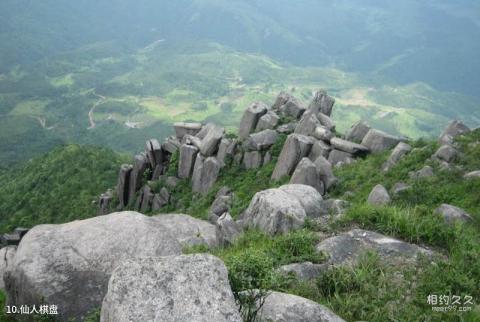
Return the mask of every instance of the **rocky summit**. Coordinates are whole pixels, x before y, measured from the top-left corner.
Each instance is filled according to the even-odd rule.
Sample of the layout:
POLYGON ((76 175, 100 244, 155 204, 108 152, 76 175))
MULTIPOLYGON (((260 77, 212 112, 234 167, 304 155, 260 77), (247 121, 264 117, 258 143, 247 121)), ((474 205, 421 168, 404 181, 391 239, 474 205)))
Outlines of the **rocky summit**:
MULTIPOLYGON (((285 92, 280 93, 271 106, 259 101, 245 109, 237 134, 226 131, 221 125, 181 122, 173 124, 175 134, 161 142, 153 138, 147 141, 144 150, 118 169, 117 184, 98 197, 98 216, 56 225, 39 225, 30 229, 18 228, 1 236, 0 273, 3 278, 0 287, 6 291, 9 305, 38 305, 49 303, 57 305, 59 320, 116 322, 245 321, 304 322, 362 320, 385 320, 394 315, 402 321, 411 321, 425 313, 412 299, 413 292, 426 293, 426 281, 456 265, 463 281, 475 280, 475 261, 465 265, 462 249, 468 249, 471 258, 478 253, 477 236, 479 179, 478 150, 480 135, 459 121, 451 122, 436 142, 411 141, 372 127, 364 121, 357 121, 344 135, 338 132, 334 120, 334 98, 319 89, 308 104, 285 92), (392 302, 406 300, 407 312, 392 302)), ((464 284, 461 292, 477 294, 479 290, 464 284)))

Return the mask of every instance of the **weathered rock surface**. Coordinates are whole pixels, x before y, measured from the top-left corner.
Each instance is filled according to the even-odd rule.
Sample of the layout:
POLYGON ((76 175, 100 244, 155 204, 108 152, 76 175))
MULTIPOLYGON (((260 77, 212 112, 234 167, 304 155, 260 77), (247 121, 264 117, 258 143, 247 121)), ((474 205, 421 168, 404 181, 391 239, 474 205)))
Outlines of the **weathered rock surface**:
POLYGON ((402 182, 398 182, 392 187, 391 192, 392 190, 392 195, 396 196, 411 188, 410 186, 402 182))
POLYGON ((148 160, 152 169, 156 169, 156 166, 161 165, 163 161, 163 151, 161 147, 161 144, 155 139, 151 139, 147 141, 146 142, 146 152, 148 160))
POLYGON ((470 132, 470 129, 460 121, 456 120, 450 122, 446 129, 442 133, 439 138, 439 143, 443 145, 451 145, 454 143, 454 139, 459 136, 462 135, 466 134, 470 132))
POLYGON ((434 155, 434 158, 449 163, 453 161, 454 161, 458 154, 458 152, 456 149, 449 145, 443 145, 438 149, 434 155))
POLYGON ((323 202, 323 203, 326 210, 327 210, 328 214, 335 216, 343 215, 346 211, 348 207, 349 203, 347 201, 339 199, 328 199, 323 202))
POLYGON ((233 153, 235 148, 233 145, 236 145, 236 141, 225 138, 222 138, 220 142, 217 154, 217 159, 220 163, 222 166, 226 164, 225 163, 227 156, 232 157, 233 157, 233 153))
POLYGON ((368 153, 369 152, 368 148, 362 145, 352 142, 348 141, 338 138, 331 138, 330 143, 335 149, 352 154, 353 155, 363 155, 368 153))
POLYGON ((429 166, 424 166, 423 168, 415 172, 410 172, 409 175, 411 178, 416 179, 426 178, 434 176, 433 168, 429 166))
POLYGON ((162 150, 165 151, 170 154, 174 154, 178 149, 180 147, 181 143, 176 137, 170 137, 166 139, 164 143, 162 143, 162 150))
POLYGON ((312 135, 316 138, 323 141, 330 142, 330 141, 334 136, 334 135, 330 130, 323 126, 317 126, 314 131, 312 135))
POLYGON ((296 127, 297 123, 296 122, 292 122, 290 123, 284 124, 279 126, 276 130, 279 133, 284 134, 288 134, 293 133, 296 127))
POLYGON ((110 208, 112 204, 113 198, 113 193, 111 189, 108 190, 108 191, 100 195, 97 215, 105 215, 109 213, 110 212, 110 208))
POLYGON ((286 276, 291 274, 300 280, 312 280, 319 276, 325 269, 325 265, 321 264, 314 264, 310 262, 305 262, 301 263, 295 263, 281 266, 278 271, 286 276))
POLYGON ((218 218, 216 225, 216 237, 219 245, 223 245, 224 246, 233 244, 238 237, 241 233, 242 229, 234 220, 228 212, 227 212, 222 215, 218 218))
POLYGON ((244 156, 243 157, 243 165, 245 169, 254 169, 259 168, 261 167, 263 163, 262 154, 258 151, 254 151, 250 152, 245 152, 244 156))
POLYGON ((181 254, 181 246, 165 227, 154 219, 134 212, 122 212, 59 225, 42 225, 34 227, 23 239, 19 246, 11 268, 6 272, 5 281, 10 303, 18 305, 38 305, 46 303, 55 303, 58 307, 60 320, 66 321, 70 318, 83 319, 88 312, 100 306, 107 289, 107 284, 112 271, 121 263, 128 259, 152 256, 156 257, 161 256, 181 254))
POLYGON ((195 136, 202 128, 202 124, 200 123, 194 123, 176 122, 178 123, 174 123, 174 128, 176 133, 176 137, 180 140, 182 140, 185 135, 190 135, 195 136))
POLYGON ((319 174, 320 178, 323 182, 326 190, 328 191, 333 185, 335 185, 338 180, 335 176, 333 172, 331 163, 326 159, 321 156, 316 159, 314 163, 316 167, 319 174))
POLYGON ((315 131, 317 127, 321 126, 320 122, 313 112, 307 111, 309 112, 304 113, 301 118, 296 127, 294 133, 303 135, 312 136, 315 131))
POLYGON ((323 181, 321 180, 316 167, 314 163, 307 158, 303 158, 299 163, 296 168, 290 180, 290 184, 297 184, 306 185, 310 186, 314 188, 321 194, 325 194, 325 189, 323 181))
POLYGON ((246 226, 258 228, 271 235, 285 233, 291 230, 302 228, 306 217, 306 213, 298 199, 279 189, 269 189, 256 193, 246 211, 243 219, 246 226))
POLYGON ((178 170, 178 177, 182 179, 188 178, 192 175, 193 169, 199 149, 195 146, 183 144, 180 148, 178 170))
POLYGON ((143 185, 143 176, 146 169, 147 169, 148 163, 146 156, 143 154, 139 154, 134 157, 134 163, 132 171, 130 172, 129 187, 129 195, 128 200, 129 202, 134 199, 136 193, 143 185))
POLYGON ((126 164, 122 164, 120 168, 118 177, 117 190, 117 194, 119 201, 120 205, 122 208, 128 205, 129 200, 130 182, 130 177, 133 167, 134 166, 126 164))
POLYGON ((215 231, 215 226, 209 222, 191 217, 192 216, 181 214, 163 214, 152 217, 158 223, 166 227, 171 234, 175 237, 182 246, 192 246, 204 244, 213 247, 218 245, 215 231))
POLYGON ((258 315, 261 321, 282 322, 343 322, 345 321, 326 307, 315 302, 301 297, 289 294, 277 292, 269 292, 264 301, 263 305, 260 309, 258 315))
POLYGON ((286 141, 283 147, 272 175, 272 180, 278 180, 284 176, 291 175, 299 162, 303 158, 307 156, 310 152, 311 148, 313 144, 313 139, 303 135, 296 134, 292 134, 288 136, 286 141))
POLYGON ((326 159, 328 159, 331 149, 331 146, 323 141, 319 140, 315 141, 311 149, 309 156, 310 160, 315 161, 318 157, 322 156, 326 159))
POLYGON ((310 104, 308 108, 308 110, 313 112, 315 114, 321 113, 328 116, 331 116, 332 110, 335 103, 335 99, 329 96, 326 91, 322 90, 318 90, 314 95, 314 97, 310 104))
POLYGON ((215 183, 218 177, 220 170, 221 166, 215 157, 209 157, 205 159, 198 153, 196 160, 192 177, 192 192, 199 193, 204 195, 208 193, 210 189, 215 183))
POLYGON ((333 149, 329 154, 328 161, 334 166, 341 164, 343 165, 346 164, 350 164, 354 162, 354 156, 350 153, 342 151, 335 149, 333 149))
POLYGON ((259 120, 263 115, 267 113, 268 107, 263 103, 258 102, 253 104, 245 111, 240 123, 239 128, 239 137, 243 139, 247 138, 249 134, 255 130, 257 126, 259 120))
POLYGON ((0 249, 0 290, 4 290, 5 288, 4 279, 4 275, 6 271, 10 269, 13 263, 17 248, 17 246, 8 246, 0 249))
POLYGON ((222 127, 217 126, 213 126, 202 140, 200 146, 200 152, 203 156, 208 157, 216 154, 217 153, 219 144, 226 130, 222 127))
POLYGON ((372 205, 385 205, 391 202, 391 198, 388 192, 384 186, 380 184, 379 184, 374 187, 369 196, 367 202, 372 205))
POLYGON ((369 251, 376 252, 382 261, 390 263, 406 263, 415 262, 421 255, 430 256, 435 254, 431 251, 416 245, 407 243, 375 232, 358 229, 355 229, 350 231, 327 239, 321 242, 316 246, 316 250, 327 254, 329 258, 326 264, 330 266, 336 266, 352 264, 356 264, 360 257, 362 255, 369 251))
POLYGON ((472 221, 472 217, 466 212, 462 209, 458 207, 447 204, 442 204, 442 205, 438 207, 434 212, 442 216, 447 224, 453 224, 457 222, 467 222, 472 221))
POLYGON ((206 254, 197 254, 156 258, 148 258, 127 261, 115 270, 108 284, 108 291, 103 302, 101 314, 101 322, 110 322, 151 321, 160 322, 168 321, 225 322, 242 322, 229 284, 227 270, 223 262, 214 256, 206 254))
POLYGON ((215 199, 210 207, 209 214, 209 220, 214 224, 216 223, 219 217, 225 213, 230 211, 233 201, 233 195, 231 191, 228 187, 223 187, 218 191, 215 199))
POLYGON ((142 191, 141 197, 140 210, 143 213, 150 211, 151 209, 154 196, 154 194, 150 187, 147 185, 145 185, 142 191))
POLYGON ((335 129, 335 124, 331 118, 324 114, 320 113, 316 115, 321 124, 322 125, 326 128, 331 131, 334 131, 335 129))
POLYGON ((274 129, 280 121, 280 117, 273 111, 268 111, 266 114, 261 117, 260 118, 256 127, 256 131, 262 131, 268 129, 274 129))
POLYGON ((397 145, 400 141, 400 139, 384 132, 374 129, 370 129, 363 139, 361 144, 365 146, 373 153, 382 152, 390 149, 397 145))
POLYGON ((480 170, 476 170, 478 171, 473 171, 468 173, 464 175, 464 178, 469 179, 480 178, 480 170))
POLYGON ((386 172, 390 170, 392 168, 406 155, 413 149, 410 145, 403 142, 399 142, 392 152, 387 161, 383 164, 382 169, 382 170, 386 172))
POLYGON ((267 129, 266 130, 249 135, 244 144, 247 151, 262 151, 266 150, 276 143, 278 133, 274 130, 267 129))
POLYGON ((362 141, 366 135, 371 129, 371 128, 367 123, 363 121, 358 121, 360 122, 355 123, 347 132, 345 136, 346 140, 352 141, 357 143, 362 141))
POLYGON ((306 108, 298 99, 291 95, 282 91, 278 96, 271 109, 278 110, 284 114, 291 116, 298 119, 301 115, 305 112, 306 108))
POLYGON ((300 184, 288 184, 280 187, 278 189, 286 193, 291 197, 296 198, 300 203, 305 212, 307 217, 312 218, 316 218, 323 215, 323 199, 319 192, 311 186, 300 184))

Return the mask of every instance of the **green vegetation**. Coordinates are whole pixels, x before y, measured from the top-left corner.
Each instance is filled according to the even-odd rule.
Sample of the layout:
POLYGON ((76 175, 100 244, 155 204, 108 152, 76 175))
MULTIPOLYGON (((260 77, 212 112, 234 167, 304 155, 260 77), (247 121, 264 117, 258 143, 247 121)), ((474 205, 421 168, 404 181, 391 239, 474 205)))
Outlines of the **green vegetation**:
POLYGON ((69 145, 56 148, 52 152, 34 159, 19 167, 0 173, 0 180, 3 184, 0 188, 0 232, 8 232, 17 227, 31 227, 38 224, 69 222, 74 220, 96 216, 96 205, 91 203, 106 189, 115 185, 119 166, 126 159, 107 149, 69 145))

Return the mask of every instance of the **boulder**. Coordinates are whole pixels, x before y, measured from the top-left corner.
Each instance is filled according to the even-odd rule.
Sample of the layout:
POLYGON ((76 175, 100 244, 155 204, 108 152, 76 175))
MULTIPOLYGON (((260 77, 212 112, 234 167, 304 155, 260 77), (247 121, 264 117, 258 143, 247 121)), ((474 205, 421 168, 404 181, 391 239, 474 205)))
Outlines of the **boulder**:
POLYGON ((345 139, 350 141, 357 142, 362 142, 362 141, 366 135, 371 129, 371 128, 367 123, 363 121, 360 121, 356 123, 346 132, 345 139))
POLYGON ((281 91, 271 109, 278 110, 284 114, 291 116, 297 119, 305 112, 306 108, 298 99, 291 95, 281 91))
POLYGON ((258 102, 253 104, 245 111, 240 123, 239 130, 239 137, 243 139, 247 138, 249 134, 255 130, 257 126, 258 122, 261 117, 267 113, 268 107, 263 103, 258 102))
POLYGON ((406 155, 413 149, 410 145, 403 142, 399 142, 392 152, 389 157, 387 161, 383 164, 382 169, 384 172, 388 172, 393 167, 406 155))
POLYGON ((348 164, 350 164, 354 162, 354 156, 351 154, 347 152, 342 151, 335 149, 333 149, 329 154, 328 161, 334 166, 348 164))
POLYGON ((192 191, 204 195, 206 195, 216 182, 220 171, 221 166, 215 157, 211 157, 205 158, 198 153, 196 160, 192 177, 192 191))
POLYGON ((446 223, 449 224, 454 224, 457 222, 468 222, 472 221, 472 217, 466 212, 462 209, 458 207, 447 204, 442 204, 442 205, 438 207, 435 211, 435 213, 441 215, 446 223))
POLYGON ((339 199, 328 199, 323 202, 324 206, 328 213, 329 214, 333 216, 337 216, 345 214, 346 211, 349 204, 347 201, 339 199))
POLYGON ((262 154, 258 151, 253 151, 251 152, 245 152, 244 156, 243 157, 243 165, 245 169, 254 169, 259 168, 263 165, 262 154))
POLYGON ((296 168, 290 180, 290 184, 297 184, 306 185, 310 186, 314 188, 321 194, 325 194, 325 188, 316 168, 315 164, 307 158, 303 158, 299 163, 296 168))
POLYGON ((113 197, 113 193, 111 189, 108 190, 108 191, 100 195, 98 203, 98 210, 97 215, 105 215, 109 213, 112 205, 113 197))
POLYGON ((263 159, 263 165, 265 165, 271 162, 272 160, 272 153, 271 155, 270 151, 267 151, 265 154, 264 158, 263 159))
POLYGON ((155 211, 159 210, 168 204, 169 200, 167 200, 159 194, 154 194, 154 196, 152 202, 152 210, 155 211))
POLYGON ((433 252, 414 244, 410 244, 375 232, 358 229, 355 229, 327 239, 322 241, 316 246, 316 250, 324 253, 328 256, 328 260, 325 264, 329 266, 353 265, 357 263, 361 256, 368 252, 374 252, 378 254, 381 261, 391 264, 410 263, 414 263, 422 256, 434 256, 433 252))
POLYGON ((189 178, 192 174, 194 165, 199 149, 195 146, 183 144, 180 148, 179 158, 178 171, 178 177, 181 179, 189 178))
POLYGON ((120 168, 118 177, 117 190, 117 194, 119 201, 120 207, 122 208, 127 206, 130 200, 129 201, 130 181, 130 177, 133 167, 134 166, 126 164, 122 164, 120 168))
POLYGON ((58 320, 65 321, 72 319, 83 320, 88 312, 100 306, 107 290, 107 284, 111 274, 118 265, 126 260, 151 256, 155 257, 181 254, 181 246, 165 227, 152 218, 133 212, 121 212, 58 225, 39 225, 31 229, 19 246, 11 267, 5 274, 5 283, 10 305, 39 305, 47 303, 55 303, 58 307, 58 320))
POLYGON ((312 135, 316 138, 323 141, 330 142, 330 141, 334 136, 334 135, 330 130, 323 126, 317 126, 314 131, 312 135))
POLYGON ((369 195, 367 202, 372 205, 378 206, 383 205, 389 204, 391 202, 391 198, 386 189, 383 185, 379 184, 374 187, 369 195))
POLYGON ((368 148, 362 145, 352 142, 348 141, 338 138, 331 138, 330 143, 335 149, 352 154, 353 155, 364 155, 368 153, 369 152, 368 148))
POLYGON ((157 164, 153 170, 152 176, 151 180, 154 181, 159 179, 166 169, 167 168, 163 165, 165 164, 157 164))
POLYGON ((468 173, 464 175, 464 178, 469 179, 480 178, 480 170, 476 170, 478 171, 473 171, 468 173))
POLYGON ((217 155, 217 159, 223 167, 225 164, 227 156, 229 157, 233 157, 234 147, 235 149, 236 142, 235 140, 231 140, 226 138, 222 138, 220 142, 217 155))
POLYGON ((188 135, 188 134, 184 136, 181 142, 181 144, 192 145, 199 149, 201 145, 202 140, 199 137, 190 135, 188 135))
POLYGON ((297 123, 296 122, 292 122, 290 123, 284 124, 279 126, 276 130, 278 133, 285 134, 290 134, 294 132, 297 125, 297 123))
POLYGON ((304 262, 302 263, 296 263, 280 266, 278 270, 280 274, 287 275, 291 275, 295 276, 298 280, 308 281, 316 279, 325 269, 324 264, 314 264, 310 262, 304 262))
POLYGON ((0 249, 0 290, 5 290, 4 277, 5 272, 12 268, 11 267, 14 261, 15 253, 16 255, 17 246, 11 245, 12 246, 7 246, 0 249))
POLYGON ((314 97, 310 104, 308 108, 308 110, 313 112, 315 114, 321 113, 328 116, 331 116, 332 110, 335 103, 335 99, 329 96, 326 91, 322 90, 318 90, 314 95, 314 97))
POLYGON ((155 139, 151 139, 147 141, 146 142, 146 152, 147 158, 150 164, 151 169, 155 169, 158 165, 162 165, 163 161, 163 151, 161 147, 161 144, 155 139))
POLYGON ((326 307, 308 299, 294 295, 272 291, 267 294, 257 316, 261 321, 278 322, 343 322, 345 321, 326 307))
POLYGON ((313 139, 303 135, 295 134, 290 134, 287 138, 281 152, 274 170, 272 176, 272 180, 278 180, 284 176, 291 175, 299 162, 303 158, 307 156, 310 152, 311 148, 313 144, 313 139))
POLYGON ((269 149, 273 145, 274 145, 278 137, 278 133, 274 130, 267 129, 263 131, 252 134, 249 135, 244 144, 245 149, 248 151, 263 151, 269 149))
POLYGON ((312 136, 314 133, 317 127, 321 126, 320 122, 314 113, 309 112, 305 112, 302 116, 295 129, 294 133, 308 136, 312 136))
POLYGON ((216 237, 219 245, 223 246, 232 245, 239 236, 242 230, 240 226, 236 223, 228 212, 227 212, 222 215, 218 218, 216 225, 216 237))
POLYGON ((433 168, 429 166, 424 166, 423 168, 415 172, 410 172, 409 174, 410 178, 414 179, 418 179, 431 177, 434 176, 433 168))
POLYGON ((449 145, 443 145, 438 149, 434 155, 434 158, 439 159, 437 160, 443 161, 449 163, 453 161, 454 161, 458 154, 458 152, 456 149, 449 145))
POLYGON ((333 172, 331 163, 326 159, 321 156, 316 159, 314 163, 316 167, 319 174, 320 178, 323 182, 326 190, 327 191, 334 185, 335 185, 338 180, 335 176, 333 172))
POLYGON ((150 187, 147 185, 145 185, 142 191, 142 194, 140 207, 140 211, 143 213, 150 211, 152 207, 153 197, 154 199, 154 194, 150 187))
POLYGON ((181 144, 181 142, 175 137, 168 137, 162 144, 162 150, 165 151, 170 154, 174 154, 179 148, 181 144))
POLYGON ((245 225, 249 227, 254 227, 272 235, 277 234, 286 233, 292 230, 302 228, 306 217, 306 213, 299 200, 281 189, 269 189, 256 193, 251 201, 249 206, 244 214, 243 220, 245 225))
POLYGON ((278 124, 280 120, 280 117, 273 111, 268 111, 266 114, 261 117, 260 118, 258 122, 256 127, 256 131, 262 131, 268 129, 274 129, 278 124))
POLYGON ((391 149, 397 145, 400 141, 400 139, 381 131, 374 129, 370 129, 363 139, 361 144, 367 147, 372 153, 376 153, 385 151, 391 149))
POLYGON ((462 135, 466 134, 470 132, 470 129, 460 121, 456 120, 454 120, 449 123, 447 127, 442 133, 439 138, 439 143, 443 145, 451 145, 454 143, 454 139, 459 136, 462 135))
POLYGON ((216 237, 215 226, 209 222, 191 217, 192 216, 181 214, 160 214, 151 218, 156 221, 156 223, 166 227, 170 233, 174 236, 183 247, 186 247, 200 245, 206 245, 210 247, 214 247, 218 245, 216 237))
POLYGON ((129 195, 128 200, 129 202, 135 198, 136 193, 143 185, 144 174, 147 168, 148 164, 147 157, 143 154, 139 154, 134 157, 134 163, 132 171, 130 173, 129 195))
POLYGON ((323 199, 319 192, 311 186, 300 184, 288 184, 280 186, 278 189, 288 194, 289 196, 297 199, 301 205, 305 212, 307 217, 312 218, 316 218, 321 216, 324 214, 323 207, 323 199))
POLYGON ((323 158, 328 159, 331 149, 332 149, 330 145, 324 142, 325 141, 317 140, 319 141, 315 141, 311 149, 309 156, 310 160, 315 161, 318 157, 322 156, 323 158))
POLYGON ((225 213, 230 211, 233 203, 233 195, 228 187, 223 187, 218 191, 215 199, 210 207, 209 214, 210 221, 215 224, 220 216, 221 216, 225 213))
POLYGON ((234 322, 241 322, 242 320, 236 305, 229 283, 227 270, 223 262, 218 258, 208 254, 197 254, 154 258, 153 257, 126 261, 115 270, 108 284, 108 291, 103 301, 100 322, 159 321, 234 322))
POLYGON ((202 140, 200 146, 200 152, 203 156, 208 157, 216 154, 217 153, 219 144, 225 132, 224 128, 222 127, 214 126, 209 130, 207 134, 202 140))
POLYGON ((204 125, 200 131, 194 136, 198 138, 201 140, 203 140, 210 130, 211 130, 217 126, 213 123, 209 123, 205 125, 204 125))
POLYGON ((202 128, 202 124, 200 123, 194 123, 176 122, 178 123, 174 123, 174 128, 176 133, 176 137, 180 140, 182 140, 185 135, 190 135, 194 136, 199 133, 202 128))
POLYGON ((172 189, 176 187, 180 181, 177 177, 173 176, 169 176, 164 179, 164 180, 166 187, 172 189))
POLYGON ((392 194, 392 195, 397 196, 405 191, 409 190, 411 187, 408 185, 402 182, 398 182, 393 186, 391 190, 392 194))
POLYGON ((320 124, 326 128, 331 131, 334 131, 335 129, 335 124, 331 118, 324 114, 321 113, 317 114, 317 117, 320 122, 320 124))

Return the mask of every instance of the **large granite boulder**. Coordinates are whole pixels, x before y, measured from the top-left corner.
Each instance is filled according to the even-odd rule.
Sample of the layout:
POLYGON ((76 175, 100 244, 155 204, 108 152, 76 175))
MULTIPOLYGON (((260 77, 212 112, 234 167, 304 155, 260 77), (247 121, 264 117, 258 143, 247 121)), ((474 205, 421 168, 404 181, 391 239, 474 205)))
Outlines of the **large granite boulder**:
POLYGON ((321 126, 320 122, 313 112, 307 111, 309 112, 304 113, 301 118, 296 127, 294 133, 304 135, 311 136, 315 133, 316 128, 321 126))
POLYGON ((288 184, 286 185, 281 185, 278 189, 285 192, 290 196, 295 198, 298 200, 305 211, 307 217, 312 218, 316 218, 324 214, 323 205, 324 202, 322 197, 318 191, 312 187, 307 185, 301 184, 288 184))
POLYGON ((206 245, 210 247, 214 247, 218 245, 216 237, 215 226, 209 222, 192 217, 188 215, 180 214, 163 214, 152 217, 158 223, 166 227, 171 234, 179 241, 182 246, 187 246, 206 245))
POLYGON ((192 191, 204 195, 206 195, 216 182, 221 168, 221 165, 215 157, 209 157, 205 159, 202 155, 198 154, 196 160, 192 177, 192 191))
POLYGON ((350 164, 354 162, 354 155, 350 153, 343 151, 335 149, 331 149, 333 150, 329 152, 328 161, 334 166, 341 165, 350 164))
POLYGON ((321 140, 317 140, 319 141, 315 141, 311 149, 310 153, 308 157, 313 161, 315 161, 318 157, 322 156, 327 160, 332 149, 330 145, 325 142, 321 140))
POLYGON ((243 158, 243 165, 245 169, 256 169, 261 167, 263 163, 263 158, 261 152, 257 151, 253 151, 251 152, 245 152, 243 158))
POLYGON ((368 252, 373 252, 377 253, 383 262, 392 264, 403 263, 414 263, 422 256, 434 256, 433 252, 414 244, 410 244, 375 232, 358 229, 355 229, 327 239, 322 241, 316 246, 316 250, 324 253, 328 256, 328 260, 325 266, 336 266, 356 264, 362 255, 368 252))
POLYGON ((0 249, 0 290, 4 290, 5 288, 4 279, 4 275, 7 270, 11 269, 11 267, 14 261, 15 253, 16 255, 17 246, 7 246, 0 249))
POLYGON ((114 271, 108 285, 108 291, 103 301, 100 322, 161 321, 230 322, 241 322, 242 320, 229 285, 227 269, 221 260, 209 254, 196 254, 192 255, 173 256, 156 258, 153 257, 126 261, 114 271))
POLYGON ((317 117, 320 122, 320 124, 326 128, 331 131, 334 131, 335 129, 335 124, 331 118, 324 114, 321 113, 317 114, 317 117))
POLYGON ((370 129, 363 139, 361 144, 367 147, 371 152, 376 153, 385 151, 393 148, 400 142, 399 138, 386 133, 375 129, 370 129))
POLYGON ((127 206, 129 202, 130 180, 131 172, 133 168, 133 166, 128 164, 123 164, 120 168, 118 176, 117 190, 117 194, 119 201, 120 207, 123 207, 122 208, 127 206))
POLYGON ((335 149, 352 154, 353 155, 364 155, 368 153, 369 152, 368 148, 360 144, 348 141, 338 138, 331 138, 330 143, 335 149))
POLYGON ((277 110, 281 112, 286 115, 291 116, 297 119, 305 112, 306 108, 298 99, 291 95, 282 91, 278 96, 272 108, 272 109, 277 110))
POLYGON ((358 121, 360 122, 355 123, 347 132, 345 136, 346 140, 352 141, 357 143, 362 142, 362 141, 366 135, 371 129, 371 128, 367 123, 363 121, 358 121))
POLYGON ((307 158, 303 158, 297 166, 290 180, 290 184, 297 184, 306 185, 310 186, 314 188, 321 194, 325 194, 325 189, 323 181, 320 178, 320 176, 314 163, 307 158))
POLYGON ((122 212, 59 225, 39 225, 29 231, 20 244, 10 269, 5 273, 5 282, 10 305, 39 305, 47 303, 54 303, 58 306, 59 320, 66 321, 72 318, 83 320, 88 312, 99 307, 107 290, 107 284, 111 274, 115 268, 126 260, 151 256, 155 257, 181 254, 181 245, 168 229, 154 219, 134 212, 122 212))
POLYGON ((206 135, 202 140, 200 146, 200 152, 203 156, 208 157, 216 154, 218 150, 218 147, 223 136, 225 132, 225 130, 223 127, 215 126, 210 129, 206 135))
POLYGON ((245 111, 240 123, 239 130, 239 137, 243 139, 247 138, 249 134, 253 132, 256 128, 259 120, 263 115, 267 113, 268 107, 263 103, 258 102, 253 104, 245 111))
POLYGON ((331 116, 332 110, 335 103, 335 99, 329 96, 325 90, 318 90, 314 95, 314 97, 310 104, 308 108, 308 110, 313 112, 315 114, 321 113, 328 116, 331 116))
POLYGON ((256 127, 256 131, 262 131, 268 129, 274 129, 278 124, 280 120, 280 117, 273 111, 268 111, 266 114, 261 117, 260 118, 258 122, 256 127))
POLYGON ((178 170, 178 177, 182 179, 188 178, 192 175, 193 169, 195 162, 199 149, 192 145, 187 145, 185 144, 180 147, 179 159, 178 170))
POLYGON ((176 122, 178 123, 174 123, 174 127, 176 135, 176 137, 180 140, 182 140, 185 135, 190 135, 194 136, 199 133, 202 128, 202 124, 200 123, 194 123, 176 122))
POLYGON ((454 139, 459 136, 462 135, 466 134, 470 132, 470 130, 463 122, 456 120, 454 120, 449 123, 447 127, 442 133, 439 138, 439 143, 443 145, 451 145, 454 143, 454 139))
POLYGON ((464 210, 458 207, 447 204, 442 204, 442 205, 438 207, 435 211, 435 213, 442 216, 444 220, 447 224, 454 224, 458 222, 468 222, 472 221, 472 217, 464 210))
POLYGON ((314 163, 316 167, 321 180, 323 181, 326 191, 328 191, 332 186, 336 184, 338 180, 335 176, 333 172, 332 165, 329 161, 322 156, 319 156, 315 161, 314 163))
POLYGON ((328 142, 334 137, 334 135, 330 130, 323 126, 317 126, 314 131, 312 135, 316 138, 323 141, 328 142))
POLYGON ((388 192, 384 186, 380 184, 379 184, 374 187, 369 195, 367 202, 372 205, 376 205, 377 206, 389 204, 391 202, 391 198, 388 192))
POLYGON ((273 145, 274 145, 277 139, 278 133, 274 130, 269 129, 249 135, 244 144, 245 149, 248 151, 261 151, 269 149, 273 145))
POLYGON ((458 154, 458 152, 455 148, 450 145, 443 145, 435 152, 434 157, 438 160, 443 161, 449 163, 453 161, 454 161, 458 154))
POLYGON ((242 229, 234 220, 231 216, 230 213, 226 212, 217 219, 216 226, 216 237, 219 245, 225 246, 233 244, 240 235, 242 231, 242 229))
POLYGON ((300 263, 296 263, 284 265, 279 267, 278 272, 285 276, 292 275, 300 280, 307 281, 313 280, 319 276, 325 269, 325 265, 321 264, 316 264, 309 262, 304 262, 300 263))
POLYGON ((148 166, 148 161, 146 155, 142 153, 134 157, 134 163, 132 171, 130 172, 129 187, 129 193, 128 202, 134 199, 136 193, 143 185, 144 174, 148 166))
POLYGON ((272 176, 272 180, 278 180, 284 176, 291 175, 299 162, 303 158, 309 155, 312 146, 314 142, 312 138, 303 135, 295 134, 290 134, 287 138, 281 152, 274 170, 272 176))
POLYGON ((258 313, 258 317, 261 321, 278 322, 343 322, 345 321, 326 307, 308 299, 294 295, 272 291, 268 293, 258 313))
POLYGON ((412 147, 408 144, 403 142, 399 142, 392 152, 387 161, 383 164, 382 169, 383 171, 387 172, 391 169, 406 155, 412 150, 412 147))

